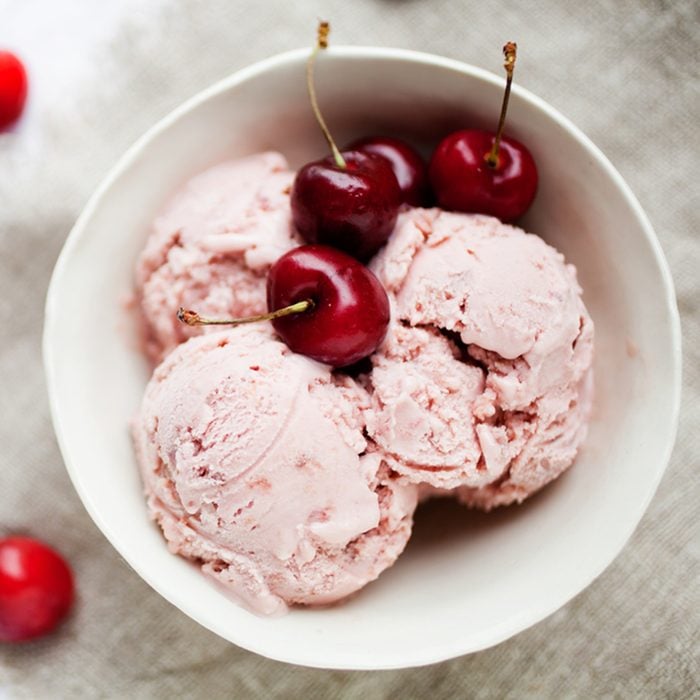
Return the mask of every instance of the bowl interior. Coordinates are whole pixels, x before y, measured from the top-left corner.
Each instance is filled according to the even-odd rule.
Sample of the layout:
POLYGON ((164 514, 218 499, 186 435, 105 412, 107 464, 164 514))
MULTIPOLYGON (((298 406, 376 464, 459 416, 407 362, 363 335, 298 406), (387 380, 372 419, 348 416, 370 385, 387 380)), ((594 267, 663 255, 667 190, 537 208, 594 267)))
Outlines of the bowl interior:
MULTIPOLYGON (((539 166, 542 186, 524 225, 558 248, 577 266, 585 298, 596 325, 596 402, 589 438, 572 471, 526 504, 483 516, 446 503, 429 504, 418 516, 414 538, 396 565, 346 604, 326 609, 295 610, 279 620, 256 617, 234 604, 191 565, 168 552, 158 528, 148 518, 127 428, 150 372, 139 352, 134 321, 124 309, 133 283, 133 267, 154 215, 167 196, 188 177, 221 160, 266 149, 281 150, 294 166, 324 153, 324 143, 311 117, 304 82, 304 50, 256 64, 206 91, 165 119, 136 144, 118 164, 81 216, 58 263, 47 301, 45 355, 55 426, 70 474, 90 514, 120 553, 153 587, 197 621, 234 643, 277 659, 314 666, 342 668, 390 668, 428 663, 484 648, 518 632, 557 609, 595 578, 622 548, 650 500, 666 464, 673 440, 678 406, 679 332, 671 282, 660 251, 644 216, 618 174, 581 134, 542 101, 515 87, 506 131, 529 146, 539 166)), ((503 81, 464 64, 403 51, 335 48, 320 58, 316 84, 325 115, 339 143, 367 134, 384 133, 408 138, 428 151, 447 131, 471 125, 492 127, 500 105, 503 81)))

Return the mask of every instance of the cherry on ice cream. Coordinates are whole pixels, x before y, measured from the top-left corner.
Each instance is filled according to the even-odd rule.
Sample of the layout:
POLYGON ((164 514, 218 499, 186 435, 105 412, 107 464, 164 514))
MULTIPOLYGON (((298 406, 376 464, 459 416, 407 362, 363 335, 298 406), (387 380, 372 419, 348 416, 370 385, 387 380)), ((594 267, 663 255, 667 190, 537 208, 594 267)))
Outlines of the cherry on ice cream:
POLYGON ((348 146, 348 150, 365 152, 381 156, 388 160, 393 170, 401 191, 402 201, 412 206, 427 206, 429 198, 429 189, 427 167, 422 157, 413 147, 401 140, 391 137, 376 136, 361 139, 348 146))
POLYGON ((266 320, 272 321, 274 328, 291 350, 335 367, 343 367, 353 364, 374 352, 383 340, 387 330, 390 314, 389 301, 385 290, 373 273, 354 258, 334 248, 317 244, 301 246, 286 253, 273 265, 268 274, 267 291, 269 313, 244 319, 208 319, 200 317, 196 312, 182 309, 177 313, 180 320, 190 325, 235 325, 266 320))
POLYGON ((444 208, 460 211, 488 214, 507 222, 517 219, 529 208, 536 194, 538 179, 537 169, 533 157, 524 145, 515 140, 502 135, 511 87, 516 53, 516 44, 510 41, 504 48, 507 82, 498 127, 496 133, 474 129, 457 131, 449 135, 440 142, 433 154, 429 168, 430 180, 439 205, 444 208))
POLYGON ((345 251, 361 260, 367 260, 386 242, 394 227, 402 197, 400 188, 390 162, 384 157, 358 150, 340 152, 331 136, 317 103, 313 79, 313 68, 317 52, 327 47, 328 23, 320 22, 317 43, 310 56, 307 66, 307 82, 312 109, 331 151, 332 156, 308 163, 298 171, 291 194, 292 221, 306 242, 327 244, 345 251))

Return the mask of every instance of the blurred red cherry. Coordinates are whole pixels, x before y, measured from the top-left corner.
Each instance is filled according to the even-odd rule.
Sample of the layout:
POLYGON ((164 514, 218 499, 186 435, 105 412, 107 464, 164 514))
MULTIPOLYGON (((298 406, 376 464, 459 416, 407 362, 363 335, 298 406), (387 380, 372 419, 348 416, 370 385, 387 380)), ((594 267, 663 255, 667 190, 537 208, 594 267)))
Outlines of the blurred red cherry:
POLYGON ((56 551, 38 540, 26 537, 10 537, 0 540, 0 641, 17 642, 31 639, 49 633, 67 616, 74 599, 74 587, 73 576, 67 563, 56 551))
POLYGON ((8 51, 0 50, 0 130, 7 128, 15 122, 21 115, 25 104, 27 93, 27 76, 24 66, 16 55, 8 51))

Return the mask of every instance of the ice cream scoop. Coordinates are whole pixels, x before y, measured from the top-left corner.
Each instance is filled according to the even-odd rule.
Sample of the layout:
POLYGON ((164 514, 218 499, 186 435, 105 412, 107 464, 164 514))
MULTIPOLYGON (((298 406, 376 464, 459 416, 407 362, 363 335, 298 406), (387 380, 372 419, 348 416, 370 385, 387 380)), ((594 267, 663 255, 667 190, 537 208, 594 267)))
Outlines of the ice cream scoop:
POLYGON ((459 495, 465 502, 487 508, 525 498, 561 473, 572 462, 585 434, 590 407, 593 325, 582 301, 574 268, 540 238, 486 216, 417 209, 404 213, 392 238, 371 266, 390 294, 393 321, 386 341, 373 358, 372 405, 368 426, 369 434, 385 452, 390 466, 414 482, 445 489, 460 488, 459 495))
POLYGON ((409 539, 417 487, 399 482, 363 435, 369 396, 351 377, 332 374, 328 367, 293 353, 265 327, 245 327, 192 339, 176 348, 155 371, 132 429, 151 514, 160 525, 172 551, 200 563, 203 571, 225 586, 234 597, 257 612, 273 615, 291 604, 327 605, 357 591, 394 563, 409 539))
POLYGON ((300 242, 291 223, 289 193, 294 176, 281 153, 266 152, 219 164, 192 178, 172 197, 156 218, 136 269, 137 300, 144 322, 145 350, 153 361, 158 362, 176 345, 191 336, 203 332, 200 328, 189 328, 177 322, 176 313, 179 307, 196 308, 206 316, 250 316, 266 311, 266 271, 282 254, 300 242))

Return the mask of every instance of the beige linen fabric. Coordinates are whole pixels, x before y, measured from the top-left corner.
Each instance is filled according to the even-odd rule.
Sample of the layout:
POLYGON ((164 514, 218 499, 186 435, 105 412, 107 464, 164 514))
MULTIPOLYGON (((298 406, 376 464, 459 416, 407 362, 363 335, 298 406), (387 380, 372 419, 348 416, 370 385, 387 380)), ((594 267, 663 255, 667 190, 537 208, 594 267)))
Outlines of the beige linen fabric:
POLYGON ((700 321, 698 143, 700 75, 700 7, 695 0, 542 0, 532 3, 437 0, 333 0, 329 2, 198 0, 102 3, 73 0, 0 0, 0 44, 19 46, 26 36, 26 12, 56 48, 56 80, 44 81, 44 103, 38 94, 21 129, 0 141, 0 534, 27 530, 58 545, 70 559, 78 575, 79 601, 71 621, 51 638, 21 647, 0 647, 0 698, 466 698, 698 698, 700 542, 699 513, 700 321), (71 487, 56 445, 48 413, 40 350, 44 296, 55 259, 82 205, 115 159, 150 125, 196 91, 249 62, 310 42, 318 14, 332 20, 337 43, 388 45, 440 53, 498 71, 503 40, 517 39, 521 50, 517 80, 568 115, 604 150, 632 187, 653 221, 674 274, 684 326, 685 390, 679 437, 670 467, 642 523, 621 556, 594 584, 557 614, 494 649, 427 668, 371 673, 308 670, 270 661, 230 645, 197 625, 158 596, 121 560, 92 523, 71 487), (95 25, 96 38, 83 57, 70 35, 91 4, 90 13, 114 13, 95 25), (62 58, 80 78, 62 83, 62 58))

